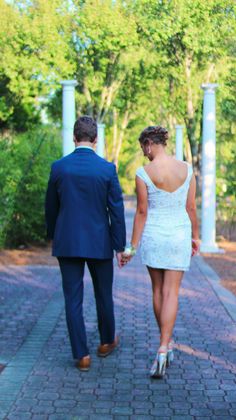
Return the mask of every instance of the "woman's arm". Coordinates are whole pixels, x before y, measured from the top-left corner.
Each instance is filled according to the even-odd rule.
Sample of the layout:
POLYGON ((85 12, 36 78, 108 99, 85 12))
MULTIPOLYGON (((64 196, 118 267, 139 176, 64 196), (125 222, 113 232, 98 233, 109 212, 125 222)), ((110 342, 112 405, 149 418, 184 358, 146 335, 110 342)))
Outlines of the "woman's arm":
POLYGON ((131 241, 131 245, 135 248, 138 246, 144 227, 146 221, 147 213, 147 189, 145 184, 143 180, 137 176, 136 177, 136 188, 137 202, 137 206, 135 215, 134 220, 132 237, 131 241))
POLYGON ((199 245, 199 234, 198 223, 196 207, 196 198, 195 200, 196 194, 196 179, 194 175, 193 175, 191 180, 187 198, 186 206, 186 210, 189 216, 191 223, 192 227, 193 253, 194 254, 198 251, 199 245))

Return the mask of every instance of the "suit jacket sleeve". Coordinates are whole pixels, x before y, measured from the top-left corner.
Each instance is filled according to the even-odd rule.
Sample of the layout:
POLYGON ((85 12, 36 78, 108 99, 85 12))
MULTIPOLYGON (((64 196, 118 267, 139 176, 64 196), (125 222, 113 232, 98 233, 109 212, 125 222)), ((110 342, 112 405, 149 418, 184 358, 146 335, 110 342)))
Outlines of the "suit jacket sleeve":
POLYGON ((119 252, 124 250, 126 243, 126 231, 125 224, 124 209, 122 193, 118 178, 116 171, 115 165, 113 165, 112 172, 112 176, 110 181, 110 185, 108 193, 108 208, 110 219, 111 227, 110 225, 111 230, 112 246, 115 251, 119 252))
POLYGON ((55 171, 54 165, 52 165, 46 194, 45 207, 45 216, 46 222, 47 236, 49 239, 53 239, 56 223, 57 218, 59 211, 60 203, 58 194, 56 186, 56 182, 55 171))

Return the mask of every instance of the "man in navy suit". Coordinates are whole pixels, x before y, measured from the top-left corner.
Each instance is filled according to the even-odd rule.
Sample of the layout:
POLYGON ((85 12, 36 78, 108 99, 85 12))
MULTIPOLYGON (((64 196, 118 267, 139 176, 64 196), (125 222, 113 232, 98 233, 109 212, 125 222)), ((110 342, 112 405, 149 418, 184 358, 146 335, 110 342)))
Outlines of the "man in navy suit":
POLYGON ((99 331, 101 344, 98 348, 98 355, 104 357, 111 353, 118 344, 118 337, 115 337, 115 324, 112 292, 113 276, 113 252, 115 250, 119 267, 122 267, 122 253, 125 247, 126 237, 123 200, 121 190, 116 171, 115 165, 98 156, 93 150, 97 140, 97 124, 90 116, 82 116, 74 124, 74 136, 75 148, 74 152, 52 164, 46 197, 46 220, 48 237, 53 240, 53 246, 52 255, 58 258, 62 279, 62 283, 65 301, 66 318, 73 356, 76 361, 76 366, 81 370, 89 370, 91 361, 87 344, 86 333, 83 315, 83 280, 85 263, 87 263, 92 279, 94 288, 99 331))

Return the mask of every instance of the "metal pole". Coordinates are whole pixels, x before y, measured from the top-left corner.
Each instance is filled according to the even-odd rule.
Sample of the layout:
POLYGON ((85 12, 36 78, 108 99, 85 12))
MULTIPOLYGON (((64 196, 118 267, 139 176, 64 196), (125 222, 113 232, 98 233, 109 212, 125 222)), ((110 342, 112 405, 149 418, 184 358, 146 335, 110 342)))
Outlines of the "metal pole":
POLYGON ((98 130, 98 134, 97 145, 96 152, 99 156, 104 158, 105 140, 105 124, 98 123, 97 126, 98 130))
POLYGON ((73 128, 75 120, 75 87, 77 84, 77 80, 65 80, 61 82, 63 89, 63 96, 62 100, 63 108, 62 112, 63 126, 62 132, 63 142, 63 156, 67 155, 72 152, 73 152, 74 148, 73 137, 73 128))
POLYGON ((177 125, 175 126, 176 130, 176 159, 181 160, 183 160, 183 125, 177 125))
POLYGON ((201 232, 202 241, 201 246, 201 252, 218 252, 220 251, 216 243, 216 194, 215 190, 216 178, 216 126, 215 103, 215 89, 217 88, 217 84, 204 84, 201 86, 204 91, 203 110, 203 127, 202 160, 202 209, 201 232))

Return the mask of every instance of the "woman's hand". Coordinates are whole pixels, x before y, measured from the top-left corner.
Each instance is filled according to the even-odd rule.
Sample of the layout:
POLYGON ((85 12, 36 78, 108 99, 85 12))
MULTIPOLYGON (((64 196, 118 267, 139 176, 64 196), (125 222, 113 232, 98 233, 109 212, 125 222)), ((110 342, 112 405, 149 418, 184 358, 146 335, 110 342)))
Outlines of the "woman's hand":
POLYGON ((132 259, 132 255, 127 255, 124 251, 122 254, 122 260, 121 258, 122 266, 124 266, 132 259))
POLYGON ((122 266, 126 265, 132 258, 136 253, 136 248, 134 246, 130 245, 128 246, 126 246, 126 247, 123 253, 122 252, 122 256, 121 263, 122 261, 122 266))
POLYGON ((198 239, 193 239, 192 237, 192 252, 191 256, 193 256, 199 254, 200 246, 200 240, 198 239))

